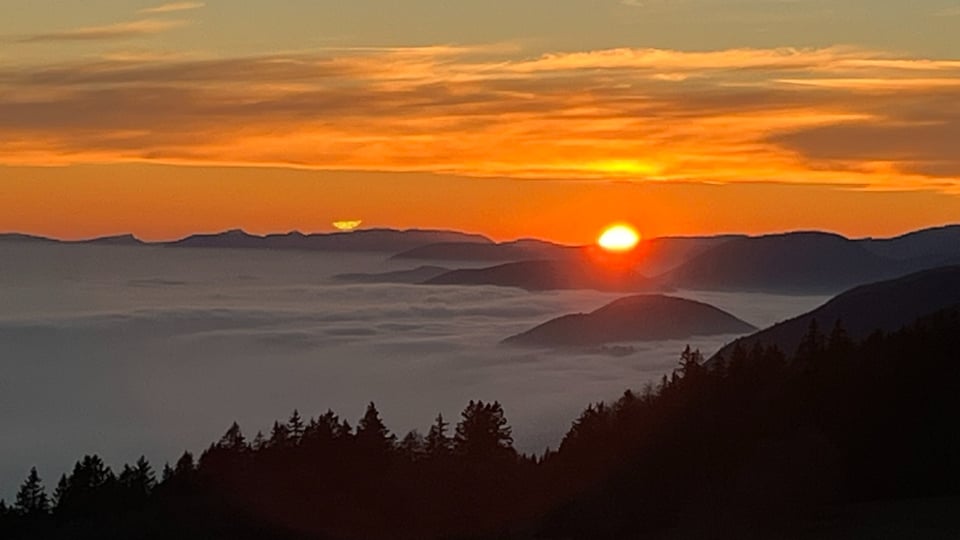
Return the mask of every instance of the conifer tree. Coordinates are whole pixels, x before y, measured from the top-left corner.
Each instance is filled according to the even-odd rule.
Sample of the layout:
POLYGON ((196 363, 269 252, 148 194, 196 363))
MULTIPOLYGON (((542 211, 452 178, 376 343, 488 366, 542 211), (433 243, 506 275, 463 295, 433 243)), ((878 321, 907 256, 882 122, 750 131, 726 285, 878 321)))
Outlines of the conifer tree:
POLYGON ((251 444, 252 450, 256 451, 260 451, 266 448, 268 445, 267 441, 262 432, 263 431, 258 431, 256 435, 251 444))
POLYGON ((488 404, 481 401, 470 401, 468 405, 463 412, 461 420, 456 427, 454 441, 455 450, 461 455, 477 458, 489 458, 513 454, 511 429, 508 425, 501 405, 496 401, 488 404))
POLYGON ((162 470, 161 477, 161 482, 165 484, 170 481, 174 476, 174 470, 169 463, 165 463, 165 464, 162 470))
POLYGON ((69 490, 69 482, 66 474, 62 474, 55 489, 53 496, 53 504, 54 508, 58 509, 62 506, 63 501, 69 490))
POLYGON ((410 461, 418 461, 423 458, 426 453, 425 448, 425 438, 416 430, 412 430, 402 439, 399 445, 400 450, 410 461))
POLYGON ((156 480, 155 473, 143 455, 137 461, 134 467, 125 465, 118 479, 119 483, 125 490, 127 495, 136 499, 141 500, 145 499, 152 491, 156 484, 156 480))
POLYGON ((37 516, 49 513, 49 501, 37 471, 36 467, 32 467, 27 478, 20 488, 16 496, 15 509, 17 513, 23 516, 37 516))
POLYGON ((795 355, 796 362, 807 362, 819 357, 824 348, 824 337, 815 318, 811 320, 806 333, 801 340, 795 355))
POLYGON ((290 446, 292 442, 289 429, 286 424, 275 421, 271 430, 271 434, 269 442, 269 446, 273 448, 285 448, 290 446))
POLYGON ((390 433, 381 418, 375 405, 372 401, 368 406, 364 415, 358 423, 355 438, 361 448, 379 453, 387 453, 395 447, 396 440, 396 436, 390 433))
POLYGON ((192 453, 185 451, 175 464, 174 473, 176 476, 181 477, 192 474, 196 469, 195 460, 192 453))
POLYGON ((294 410, 287 423, 287 426, 291 440, 295 444, 299 444, 305 430, 304 423, 297 409, 294 410))
POLYGON ((441 457, 449 454, 452 448, 452 440, 448 433, 449 423, 445 422, 441 412, 436 418, 433 425, 429 429, 425 442, 425 451, 428 456, 433 457, 441 457))
POLYGON ((219 448, 236 452, 244 452, 247 448, 246 441, 237 422, 233 422, 218 443, 217 446, 219 448))

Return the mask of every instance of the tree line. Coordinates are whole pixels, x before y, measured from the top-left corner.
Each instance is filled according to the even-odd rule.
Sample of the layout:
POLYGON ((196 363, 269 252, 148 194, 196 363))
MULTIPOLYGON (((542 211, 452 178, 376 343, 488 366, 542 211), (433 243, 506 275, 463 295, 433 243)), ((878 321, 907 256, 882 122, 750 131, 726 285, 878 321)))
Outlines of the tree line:
POLYGON ((115 473, 98 456, 85 456, 47 492, 37 470, 32 468, 11 505, 0 502, 0 538, 72 538, 483 539, 590 539, 652 537, 744 538, 777 536, 826 519, 851 503, 960 495, 960 434, 955 417, 960 408, 960 311, 953 309, 934 314, 894 333, 875 333, 859 343, 850 339, 839 322, 824 333, 814 321, 798 349, 788 355, 774 347, 735 348, 728 357, 705 362, 700 352, 686 347, 673 374, 611 403, 590 404, 574 422, 558 448, 536 456, 517 453, 502 405, 496 402, 470 401, 454 426, 439 414, 424 435, 415 430, 399 438, 390 431, 372 402, 355 427, 331 411, 306 419, 298 412, 249 439, 236 423, 196 458, 188 452, 156 473, 143 457, 115 473))

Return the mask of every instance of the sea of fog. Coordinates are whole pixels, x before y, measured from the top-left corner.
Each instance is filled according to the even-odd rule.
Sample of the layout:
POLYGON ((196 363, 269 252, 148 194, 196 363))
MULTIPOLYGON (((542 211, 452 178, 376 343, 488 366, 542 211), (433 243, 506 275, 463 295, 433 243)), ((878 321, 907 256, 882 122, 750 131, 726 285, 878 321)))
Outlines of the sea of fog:
MULTIPOLYGON (((236 419, 249 437, 297 409, 306 417, 332 409, 354 424, 369 401, 375 401, 389 427, 401 435, 415 427, 424 432, 438 412, 453 422, 471 398, 503 402, 518 449, 531 452, 557 445, 570 423, 588 403, 615 399, 627 388, 637 389, 671 371, 687 342, 709 355, 734 335, 640 344, 634 354, 619 357, 601 354, 519 350, 498 345, 499 340, 564 313, 592 310, 621 295, 586 291, 532 293, 510 288, 341 283, 330 278, 342 272, 379 272, 413 267, 417 263, 386 261, 384 255, 13 243, 0 243, 0 496, 9 499, 32 465, 37 466, 48 487, 83 454, 98 453, 115 468, 144 454, 159 468, 185 450, 202 451, 236 419)), ((817 307, 825 298, 747 294, 680 292, 681 296, 707 301, 760 327, 817 307)))

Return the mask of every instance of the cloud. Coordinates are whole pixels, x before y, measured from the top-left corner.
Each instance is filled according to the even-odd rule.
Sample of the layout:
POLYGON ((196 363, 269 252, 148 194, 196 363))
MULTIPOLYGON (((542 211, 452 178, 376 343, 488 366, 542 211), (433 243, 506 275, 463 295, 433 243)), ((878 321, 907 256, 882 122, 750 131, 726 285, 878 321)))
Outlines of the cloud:
POLYGON ((177 20, 142 19, 134 21, 124 22, 100 26, 84 27, 75 29, 29 35, 17 40, 22 43, 54 42, 61 41, 88 41, 126 39, 156 34, 187 25, 189 21, 177 20))
POLYGON ((958 157, 935 138, 954 131, 960 118, 945 113, 960 96, 960 60, 908 57, 849 47, 680 51, 656 49, 616 49, 546 54, 529 57, 512 47, 332 48, 311 53, 211 59, 130 57, 0 70, 0 89, 7 97, 0 105, 0 163, 43 164, 143 161, 183 164, 267 166, 339 170, 419 171, 475 176, 668 181, 819 183, 870 189, 925 189, 958 192, 958 157), (918 137, 891 154, 866 156, 859 146, 842 145, 826 159, 814 139, 833 140, 829 132, 840 129, 856 130, 859 145, 889 149, 891 129, 918 137), (945 125, 938 129, 921 129, 932 121, 945 125))
MULTIPOLYGON (((506 408, 521 450, 538 452, 556 443, 585 404, 619 396, 628 386, 637 389, 674 369, 686 340, 642 344, 636 354, 619 358, 584 352, 517 351, 497 345, 500 339, 564 313, 592 311, 618 295, 588 291, 528 292, 509 288, 326 284, 323 279, 351 268, 375 272, 389 269, 380 257, 277 252, 262 258, 228 250, 213 257, 194 251, 111 248, 84 250, 8 246, 4 254, 18 262, 16 294, 6 294, 0 306, 0 356, 4 362, 0 383, 0 419, 6 438, 0 448, 0 497, 10 497, 29 466, 36 464, 47 478, 57 478, 80 454, 97 452, 113 465, 129 462, 144 454, 155 463, 174 460, 185 450, 200 451, 234 419, 252 434, 296 408, 310 417, 331 407, 353 423, 369 400, 376 400, 392 430, 423 429, 439 411, 454 419, 469 399, 501 400, 506 408), (185 284, 144 291, 142 281, 185 284), (230 279, 239 275, 257 276, 257 280, 230 279)), ((783 319, 817 306, 822 298, 714 293, 707 299, 753 322, 758 317, 783 319)), ((688 344, 713 352, 730 337, 693 338, 688 344)))
POLYGON ((140 10, 140 13, 147 14, 157 14, 195 10, 205 7, 205 3, 201 2, 172 2, 140 10))

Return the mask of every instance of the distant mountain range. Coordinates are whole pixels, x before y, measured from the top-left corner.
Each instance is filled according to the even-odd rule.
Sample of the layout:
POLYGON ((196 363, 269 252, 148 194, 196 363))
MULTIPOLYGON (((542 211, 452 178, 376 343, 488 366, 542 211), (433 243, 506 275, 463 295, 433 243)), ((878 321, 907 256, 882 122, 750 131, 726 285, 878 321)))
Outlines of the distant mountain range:
POLYGON ((701 302, 661 295, 638 295, 619 299, 588 314, 583 313, 567 315, 554 319, 525 332, 505 339, 504 344, 555 347, 577 347, 636 341, 653 341, 688 338, 693 336, 731 334, 744 334, 757 329, 753 326, 720 309, 701 302))
POLYGON ((0 241, 16 241, 51 242, 71 244, 132 245, 146 245, 191 248, 212 248, 333 251, 394 253, 436 243, 451 242, 462 244, 493 244, 492 240, 482 235, 443 230, 415 229, 404 230, 386 229, 366 229, 350 232, 307 234, 296 232, 259 236, 238 229, 212 234, 195 234, 179 240, 164 242, 144 242, 131 235, 122 235, 75 241, 64 241, 16 233, 0 234, 0 241))
POLYGON ((859 286, 837 296, 819 308, 751 335, 741 338, 722 348, 713 358, 728 358, 735 347, 739 345, 748 350, 758 343, 769 346, 775 345, 789 355, 794 353, 814 319, 823 333, 829 333, 838 320, 852 339, 863 339, 875 330, 894 331, 922 317, 944 309, 960 305, 960 266, 949 266, 919 272, 892 280, 859 286))
POLYGON ((436 243, 447 242, 490 244, 491 240, 481 235, 441 230, 421 230, 366 229, 350 232, 307 234, 296 232, 263 236, 252 235, 240 230, 208 235, 194 235, 165 245, 177 247, 213 248, 252 248, 282 250, 302 250, 394 253, 436 243))
MULTIPOLYGON (((922 230, 891 239, 849 239, 839 235, 820 232, 798 232, 758 236, 724 235, 701 237, 666 237, 647 240, 632 254, 630 273, 597 264, 596 246, 567 246, 534 239, 497 243, 482 235, 443 230, 422 230, 366 229, 350 232, 307 234, 296 232, 258 236, 240 230, 194 235, 175 241, 148 244, 184 248, 230 248, 383 253, 396 260, 459 261, 501 263, 483 269, 455 270, 440 274, 410 272, 406 275, 353 276, 354 280, 408 280, 418 276, 429 284, 500 285, 536 290, 581 288, 633 292, 676 289, 746 291, 798 294, 833 294, 860 284, 887 279, 938 266, 960 264, 960 224, 922 230)), ((146 245, 129 234, 79 242, 104 245, 146 245)), ((55 243, 59 241, 24 234, 0 234, 0 241, 55 243)))

